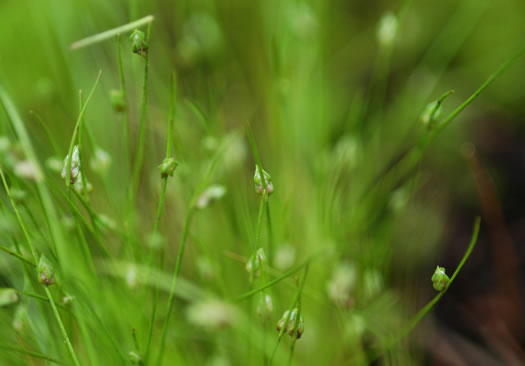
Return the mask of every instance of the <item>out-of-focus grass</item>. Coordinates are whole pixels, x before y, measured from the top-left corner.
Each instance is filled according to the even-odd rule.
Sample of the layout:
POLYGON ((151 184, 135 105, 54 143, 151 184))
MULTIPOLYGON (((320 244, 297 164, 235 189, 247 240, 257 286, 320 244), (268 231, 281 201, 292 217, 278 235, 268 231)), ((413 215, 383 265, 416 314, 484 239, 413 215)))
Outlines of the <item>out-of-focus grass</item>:
MULTIPOLYGON (((152 329, 150 364, 155 365, 165 323, 170 285, 187 208, 199 190, 213 184, 224 185, 227 194, 208 208, 194 211, 175 293, 174 311, 168 324, 164 365, 246 365, 267 364, 278 338, 275 325, 297 294, 297 273, 266 290, 273 298, 273 313, 264 321, 257 314, 258 295, 240 303, 233 300, 313 256, 300 301, 306 330, 295 347, 292 363, 315 365, 365 363, 367 352, 395 336, 416 310, 432 296, 430 277, 436 265, 448 202, 439 183, 460 185, 470 200, 476 199, 459 148, 469 137, 463 122, 491 113, 518 118, 525 93, 521 87, 523 59, 510 69, 477 99, 429 148, 416 172, 391 183, 385 174, 427 132, 419 118, 426 105, 451 88, 456 91, 442 103, 445 116, 470 95, 506 59, 524 45, 520 36, 525 5, 518 0, 502 2, 483 0, 427 2, 261 1, 78 1, 41 3, 9 0, 0 3, 0 86, 19 111, 45 174, 40 184, 49 190, 58 217, 52 223, 33 181, 15 174, 17 164, 29 157, 7 111, 0 109, 1 163, 11 186, 26 193, 18 204, 37 251, 50 257, 57 273, 57 285, 49 287, 58 305, 70 294, 74 299, 59 312, 82 365, 130 364, 129 351, 145 356, 155 288, 159 290, 158 309, 152 329), (131 170, 135 163, 144 60, 131 52, 127 33, 121 37, 129 110, 129 152, 123 153, 121 116, 111 109, 110 90, 120 88, 116 38, 73 51, 68 47, 74 41, 150 14, 154 15, 149 53, 150 61, 144 161, 134 207, 128 207, 131 170), (103 76, 86 111, 83 156, 85 175, 93 186, 87 207, 74 195, 68 200, 63 179, 46 164, 50 157, 65 159, 79 110, 78 88, 87 93, 101 69, 103 76), (263 279, 250 283, 244 262, 254 253, 260 198, 253 190, 254 158, 245 132, 250 125, 262 164, 271 175, 275 189, 265 209, 260 241, 265 249, 275 248, 263 279), (170 97, 169 76, 174 70, 177 75, 173 154, 180 164, 168 184, 158 234, 151 238, 162 186, 158 168, 165 155, 170 97), (396 13, 400 28, 393 44, 380 46, 376 36, 377 25, 387 10, 396 13), (92 166, 97 148, 106 151, 111 160, 110 166, 92 166), (30 110, 41 116, 57 146, 58 154, 30 110), (54 230, 60 230, 66 248, 59 249, 54 230), (416 274, 428 267, 428 278, 418 279, 416 274), (151 252, 156 267, 147 268, 151 252), (132 329, 136 329, 138 347, 133 343, 132 329), (266 219, 271 212, 271 233, 266 219), (446 170, 445 177, 433 172, 446 170), (152 241, 163 248, 151 248, 152 241)), ((17 303, 0 308, 0 346, 20 347, 71 363, 48 302, 21 295, 17 303)), ((0 285, 43 295, 33 269, 4 252, 0 253, 0 285)), ((30 259, 29 251, 6 195, 2 193, 0 243, 30 259)), ((422 352, 404 345, 390 351, 386 363, 407 365, 420 364, 422 352)), ((37 358, 0 348, 1 364, 40 364, 37 358)), ((287 364, 291 340, 284 336, 273 364, 287 364)))

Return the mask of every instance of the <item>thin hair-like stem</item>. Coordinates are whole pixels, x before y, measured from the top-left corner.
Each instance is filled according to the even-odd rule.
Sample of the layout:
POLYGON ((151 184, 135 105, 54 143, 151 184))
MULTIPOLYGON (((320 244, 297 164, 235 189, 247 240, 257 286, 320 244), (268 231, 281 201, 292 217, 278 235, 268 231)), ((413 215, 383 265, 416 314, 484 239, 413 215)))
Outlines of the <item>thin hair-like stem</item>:
POLYGON ((151 24, 154 19, 154 15, 149 15, 134 21, 105 31, 85 38, 77 41, 71 44, 70 48, 74 50, 88 46, 93 44, 98 43, 116 36, 116 35, 132 31, 136 28, 140 27, 147 24, 151 24))

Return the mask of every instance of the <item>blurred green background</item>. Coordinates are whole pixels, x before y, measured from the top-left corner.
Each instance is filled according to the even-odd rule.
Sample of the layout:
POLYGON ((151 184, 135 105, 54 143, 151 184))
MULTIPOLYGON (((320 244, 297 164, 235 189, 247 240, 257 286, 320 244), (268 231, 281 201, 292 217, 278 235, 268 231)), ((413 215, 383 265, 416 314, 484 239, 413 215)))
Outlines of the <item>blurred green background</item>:
MULTIPOLYGON (((120 88, 116 39, 111 39, 75 51, 69 48, 74 41, 150 14, 155 16, 151 32, 146 151, 136 209, 136 250, 130 255, 121 236, 109 233, 104 239, 123 271, 108 274, 96 245, 92 249, 99 275, 106 280, 99 289, 84 278, 88 300, 108 330, 93 342, 103 353, 103 365, 119 364, 117 348, 126 354, 133 348, 130 329, 136 327, 140 345, 145 343, 151 307, 147 289, 125 281, 132 264, 145 265, 161 186, 157 167, 164 157, 169 105, 169 75, 177 71, 174 154, 180 165, 168 185, 166 204, 160 227, 166 250, 164 288, 169 287, 186 208, 220 145, 227 144, 210 182, 226 186, 225 199, 194 217, 181 275, 190 283, 184 299, 177 300, 164 365, 254 365, 262 363, 246 327, 208 331, 187 321, 184 310, 198 297, 193 291, 207 291, 227 300, 251 288, 243 265, 231 257, 247 258, 252 254, 259 197, 253 193, 253 158, 245 132, 250 123, 265 170, 271 174, 275 190, 270 199, 274 235, 263 229, 263 242, 274 241, 274 268, 279 254, 297 264, 313 253, 323 252, 324 258, 312 263, 305 287, 303 306, 306 329, 294 352, 294 365, 363 365, 366 351, 396 334, 402 324, 434 295, 430 280, 435 265, 444 265, 451 274, 468 244, 475 215, 482 215, 484 224, 477 250, 432 317, 409 339, 375 364, 396 365, 522 364, 524 343, 520 238, 525 238, 521 208, 525 162, 523 119, 525 59, 520 59, 473 102, 432 144, 414 173, 375 189, 376 184, 428 129, 419 119, 426 106, 448 90, 456 91, 442 103, 445 116, 472 94, 492 72, 524 45, 525 3, 519 0, 409 1, 235 1, 102 0, 70 1, 1 0, 0 5, 0 84, 19 109, 42 163, 55 154, 43 130, 29 111, 38 112, 51 132, 64 159, 78 114, 78 89, 88 93, 100 69, 103 75, 86 113, 86 123, 97 146, 107 151, 113 162, 104 174, 89 173, 94 189, 89 198, 96 212, 110 217, 124 232, 128 165, 134 162, 142 85, 143 60, 132 52, 126 34, 122 43, 128 96, 130 140, 129 156, 123 156, 121 117, 111 110, 110 90, 120 88), (390 11, 397 16, 398 32, 392 43, 381 44, 376 34, 381 18, 390 11), (352 280, 351 292, 340 295, 344 303, 335 304, 329 285, 341 272, 352 280)), ((14 310, 8 309, 1 314, 0 337, 67 357, 60 340, 35 340, 43 331, 37 320, 33 336, 15 336, 11 326, 14 310)), ((257 330, 272 347, 277 338, 273 327, 294 296, 294 281, 274 288, 274 312, 268 327, 257 330)), ((22 272, 15 260, 1 257, 0 277, 3 287, 22 286, 22 272)), ((9 227, 10 211, 4 204, 5 243, 22 236, 9 227)), ((0 350, 0 360, 7 365, 34 362, 0 350)), ((249 323, 259 324, 252 303, 239 305, 249 323)), ((0 110, 0 134, 13 136, 7 114, 0 110)), ((152 342, 158 342, 167 295, 161 293, 161 311, 152 342)), ((37 198, 26 208, 38 218, 42 216, 37 198)), ((59 175, 45 172, 50 185, 62 187, 59 175)), ((94 335, 100 325, 94 316, 86 315, 94 335)), ((58 211, 67 216, 67 206, 56 193, 58 211)), ((69 324, 76 346, 83 347, 74 325, 69 324)), ((284 347, 276 362, 287 364, 284 347)), ((46 233, 38 244, 45 251, 46 233)))

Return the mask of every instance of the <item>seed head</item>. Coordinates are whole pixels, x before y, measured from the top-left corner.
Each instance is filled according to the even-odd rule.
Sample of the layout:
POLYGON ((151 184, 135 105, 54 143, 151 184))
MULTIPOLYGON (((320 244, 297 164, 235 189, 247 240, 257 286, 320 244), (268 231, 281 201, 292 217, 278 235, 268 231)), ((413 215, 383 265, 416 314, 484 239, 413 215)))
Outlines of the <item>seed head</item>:
POLYGON ((165 159, 164 160, 160 166, 159 164, 159 168, 161 172, 161 178, 166 178, 169 176, 173 176, 173 174, 178 165, 178 162, 174 159, 170 157, 165 159))
POLYGON ((256 277, 260 276, 261 270, 262 267, 265 262, 266 264, 267 259, 265 254, 263 248, 260 248, 251 256, 246 264, 246 269, 249 274, 250 272, 250 278, 256 277))
POLYGON ((132 47, 132 52, 144 57, 146 56, 149 48, 149 45, 145 38, 145 33, 137 29, 133 31, 133 32, 130 36, 130 40, 132 47))
POLYGON ((53 269, 51 265, 45 256, 46 255, 42 255, 39 262, 37 267, 38 275, 38 281, 42 284, 46 286, 49 286, 54 284, 55 282, 54 273, 53 269))
POLYGON ((437 266, 435 271, 431 279, 433 283, 433 287, 438 291, 440 292, 445 290, 450 280, 448 276, 447 276, 445 272, 445 268, 437 266))
MULTIPOLYGON (((260 170, 258 165, 256 165, 254 176, 254 186, 255 190, 258 195, 262 195, 264 190, 264 185, 262 179, 260 170)), ((262 170, 263 174, 266 185, 268 195, 272 194, 274 190, 274 187, 271 181, 271 177, 263 168, 262 170)))
MULTIPOLYGON (((75 145, 72 151, 70 171, 70 184, 74 184, 77 180, 80 174, 80 161, 78 145, 75 145)), ((63 179, 66 179, 67 175, 67 166, 68 162, 69 154, 65 157, 64 162, 64 164, 61 175, 63 179)))
MULTIPOLYGON (((279 333, 283 328, 286 333, 287 332, 289 336, 294 336, 294 329, 297 319, 298 313, 298 309, 296 308, 290 312, 289 310, 285 311, 283 315, 278 322, 276 328, 279 333)), ((295 330, 295 335, 297 339, 301 338, 301 337, 304 332, 304 322, 303 318, 300 314, 297 326, 295 330)))

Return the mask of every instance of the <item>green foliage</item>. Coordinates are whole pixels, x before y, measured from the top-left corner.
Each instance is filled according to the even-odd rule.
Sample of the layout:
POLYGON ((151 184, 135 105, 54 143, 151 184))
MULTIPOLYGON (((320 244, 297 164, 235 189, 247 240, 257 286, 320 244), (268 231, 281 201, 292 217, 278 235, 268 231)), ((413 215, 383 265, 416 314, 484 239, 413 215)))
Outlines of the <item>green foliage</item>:
POLYGON ((466 254, 451 279, 442 270, 432 276, 435 294, 427 280, 418 288, 418 271, 429 272, 438 260, 446 209, 442 185, 448 176, 460 180, 465 168, 456 150, 468 137, 465 125, 493 107, 513 113, 513 101, 525 99, 517 68, 508 68, 522 53, 511 39, 495 31, 499 14, 507 18, 509 28, 521 30, 521 18, 512 15, 525 10, 525 5, 489 5, 489 1, 442 2, 429 4, 406 1, 387 9, 369 2, 361 7, 330 1, 181 2, 129 1, 127 11, 122 2, 72 1, 38 8, 25 0, 0 4, 3 15, 0 63, 0 282, 0 365, 44 364, 105 365, 364 365, 388 351, 392 364, 421 365, 421 346, 396 346, 427 316, 452 283, 474 247, 479 230, 478 220, 466 254), (433 299, 412 317, 414 307, 433 295, 433 299), (85 100, 77 94, 79 88, 90 91, 85 100), (474 102, 479 97, 491 103, 474 102))

